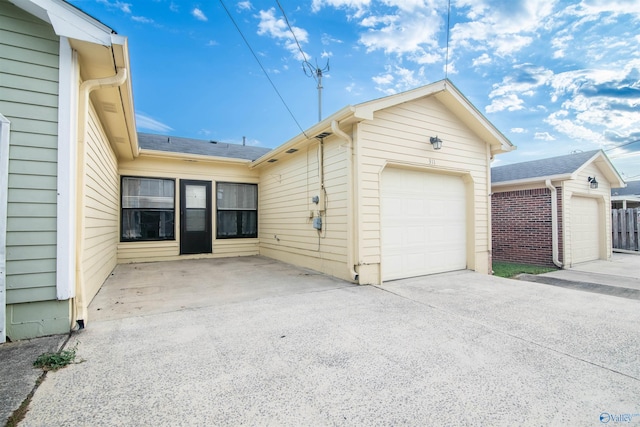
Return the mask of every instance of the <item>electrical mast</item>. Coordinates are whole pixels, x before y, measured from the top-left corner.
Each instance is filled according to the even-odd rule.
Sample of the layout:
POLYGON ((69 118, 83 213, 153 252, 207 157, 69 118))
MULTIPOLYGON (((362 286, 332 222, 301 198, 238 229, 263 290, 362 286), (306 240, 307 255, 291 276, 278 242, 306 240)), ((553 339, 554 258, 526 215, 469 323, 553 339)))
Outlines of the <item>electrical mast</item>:
POLYGON ((305 73, 308 77, 312 77, 316 80, 317 84, 318 96, 318 122, 322 121, 322 80, 323 72, 329 71, 329 59, 323 69, 317 66, 313 66, 310 62, 305 60, 303 63, 303 69, 305 73))

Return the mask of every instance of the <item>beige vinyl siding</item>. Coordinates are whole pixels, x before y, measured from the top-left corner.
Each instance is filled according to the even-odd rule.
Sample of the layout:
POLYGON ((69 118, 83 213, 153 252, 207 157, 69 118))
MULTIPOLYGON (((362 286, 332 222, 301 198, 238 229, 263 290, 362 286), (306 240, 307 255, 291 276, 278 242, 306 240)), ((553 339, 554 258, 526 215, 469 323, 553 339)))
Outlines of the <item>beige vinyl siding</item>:
POLYGON ((318 142, 308 144, 304 149, 292 154, 282 154, 278 161, 261 169, 261 175, 259 199, 259 224, 260 254, 316 270, 349 280, 347 265, 347 178, 346 149, 341 145, 345 142, 335 137, 327 137, 324 142, 324 175, 326 196, 325 201, 326 211, 322 215, 322 230, 319 234, 314 228, 312 216, 318 216, 318 211, 325 209, 322 205, 316 205, 311 201, 314 196, 322 196, 320 190, 318 142))
POLYGON ((571 254, 572 254, 571 236, 572 230, 571 220, 572 216, 572 208, 571 199, 574 197, 584 197, 595 198, 598 202, 598 211, 600 228, 602 235, 600 241, 601 246, 600 251, 600 259, 608 259, 612 256, 611 227, 611 215, 610 211, 611 201, 611 189, 610 184, 598 167, 594 163, 590 163, 582 170, 578 174, 576 179, 564 181, 563 184, 563 212, 562 210, 564 229, 563 228, 564 256, 565 264, 570 267, 573 262, 571 254), (596 176, 599 185, 597 190, 589 187, 588 177, 596 176))
MULTIPOLYGON (((237 164, 200 159, 199 160, 178 158, 168 159, 144 154, 132 161, 121 161, 119 165, 119 175, 172 179, 176 179, 175 220, 175 240, 165 241, 119 242, 120 224, 118 224, 118 238, 117 249, 118 263, 127 263, 161 261, 195 258, 213 258, 258 255, 259 251, 258 239, 251 238, 229 239, 216 239, 215 229, 216 209, 216 196, 215 186, 216 182, 232 182, 254 184, 259 183, 258 172, 248 170, 248 165, 243 163, 237 164), (208 181, 212 183, 212 219, 213 229, 212 254, 180 255, 180 204, 179 183, 181 179, 208 181)), ((259 202, 258 213, 262 209, 259 202)))
POLYGON ((11 143, 9 151, 9 174, 7 232, 7 304, 56 299, 56 234, 57 170, 58 62, 59 41, 49 25, 26 13, 5 1, 0 0, 0 112, 11 121, 11 143))
POLYGON ((361 210, 361 221, 362 237, 360 258, 363 265, 378 265, 381 259, 380 222, 380 178, 382 170, 389 164, 402 167, 416 168, 434 173, 448 173, 462 176, 465 180, 468 194, 467 212, 471 222, 468 228, 468 267, 486 273, 488 269, 489 213, 487 155, 488 145, 482 141, 442 104, 434 98, 424 98, 377 112, 373 121, 363 121, 357 126, 358 154, 360 168, 359 197, 357 204, 361 210), (437 136, 443 140, 443 149, 435 151, 429 142, 429 136, 437 136))
POLYGON ((119 181, 117 160, 94 109, 91 107, 88 118, 86 154, 87 160, 85 167, 85 233, 83 267, 87 300, 91 301, 105 280, 116 266, 117 262, 117 247, 119 235, 119 181))

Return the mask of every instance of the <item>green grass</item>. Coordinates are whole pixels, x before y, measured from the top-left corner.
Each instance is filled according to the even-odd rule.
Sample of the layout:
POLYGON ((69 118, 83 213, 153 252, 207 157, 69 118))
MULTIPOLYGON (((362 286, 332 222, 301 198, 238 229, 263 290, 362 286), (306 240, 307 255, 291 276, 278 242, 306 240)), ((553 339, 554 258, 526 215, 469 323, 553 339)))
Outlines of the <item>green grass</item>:
POLYGON ((524 273, 531 274, 540 274, 549 272, 557 270, 557 268, 552 268, 548 267, 531 265, 511 263, 501 262, 494 262, 493 267, 494 275, 497 276, 507 278, 512 278, 520 274, 524 273))

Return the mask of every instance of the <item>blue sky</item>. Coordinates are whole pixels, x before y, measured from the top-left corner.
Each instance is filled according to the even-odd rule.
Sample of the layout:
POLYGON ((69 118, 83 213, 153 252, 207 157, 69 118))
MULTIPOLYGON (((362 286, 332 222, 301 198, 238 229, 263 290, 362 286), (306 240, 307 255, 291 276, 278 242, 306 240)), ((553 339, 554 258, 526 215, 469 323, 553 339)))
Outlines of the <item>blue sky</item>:
POLYGON ((498 156, 493 164, 505 164, 603 148, 625 180, 640 179, 640 2, 636 0, 451 0, 449 16, 447 0, 272 0, 268 1, 100 0, 69 0, 73 4, 128 38, 138 131, 239 143, 275 148, 318 121, 318 94, 315 79, 305 74, 302 63, 306 59, 311 67, 330 68, 323 72, 322 113, 323 119, 344 107, 441 80, 446 74, 480 111, 519 148, 514 152, 498 156), (447 50, 447 20, 450 30, 447 50))

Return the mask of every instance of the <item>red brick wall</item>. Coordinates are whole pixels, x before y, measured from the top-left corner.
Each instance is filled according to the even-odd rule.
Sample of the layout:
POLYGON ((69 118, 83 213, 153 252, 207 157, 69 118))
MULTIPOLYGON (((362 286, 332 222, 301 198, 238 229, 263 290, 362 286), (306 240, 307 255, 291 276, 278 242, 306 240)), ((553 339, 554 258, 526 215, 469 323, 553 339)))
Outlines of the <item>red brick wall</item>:
MULTIPOLYGON (((492 195, 492 254, 493 260, 545 266, 553 266, 552 241, 552 223, 550 190, 546 188, 523 190, 504 192, 497 192, 492 195)), ((561 192, 558 188, 559 249, 560 259, 562 252, 562 226, 561 222, 562 214, 561 192)))

